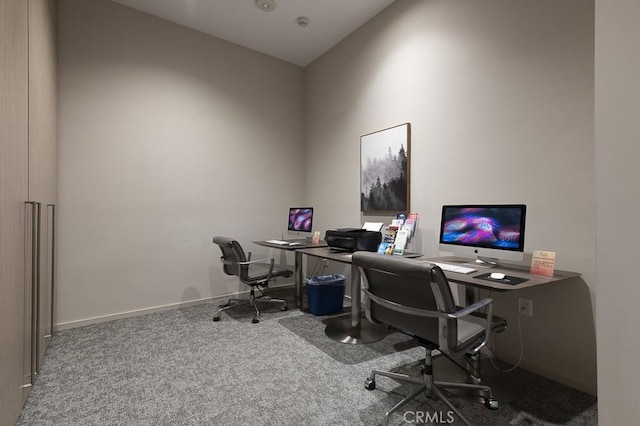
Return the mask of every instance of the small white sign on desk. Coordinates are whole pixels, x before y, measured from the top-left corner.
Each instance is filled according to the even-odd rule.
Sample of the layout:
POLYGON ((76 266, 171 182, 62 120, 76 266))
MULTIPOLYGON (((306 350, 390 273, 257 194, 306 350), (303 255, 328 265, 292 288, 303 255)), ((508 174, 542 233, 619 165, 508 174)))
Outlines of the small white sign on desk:
POLYGON ((380 232, 383 226, 383 222, 366 222, 362 225, 362 229, 369 231, 373 231, 380 232))

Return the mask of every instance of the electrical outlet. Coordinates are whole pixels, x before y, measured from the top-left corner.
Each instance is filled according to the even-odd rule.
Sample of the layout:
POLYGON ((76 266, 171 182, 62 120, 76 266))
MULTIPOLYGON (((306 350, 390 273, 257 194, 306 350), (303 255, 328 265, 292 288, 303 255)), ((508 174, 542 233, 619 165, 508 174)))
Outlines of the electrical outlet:
POLYGON ((533 316, 533 301, 530 299, 518 298, 518 310, 521 314, 529 316, 533 316))

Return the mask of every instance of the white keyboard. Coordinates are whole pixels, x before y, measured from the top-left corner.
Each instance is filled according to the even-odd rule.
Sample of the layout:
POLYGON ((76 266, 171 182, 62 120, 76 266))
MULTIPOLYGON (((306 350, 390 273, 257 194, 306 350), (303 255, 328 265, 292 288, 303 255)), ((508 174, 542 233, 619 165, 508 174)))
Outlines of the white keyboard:
POLYGON ((443 271, 453 272, 465 274, 469 274, 477 271, 478 270, 473 268, 461 266, 435 262, 430 262, 435 264, 440 267, 443 271))
POLYGON ((282 245, 289 245, 290 243, 288 241, 276 240, 266 240, 267 243, 282 245))

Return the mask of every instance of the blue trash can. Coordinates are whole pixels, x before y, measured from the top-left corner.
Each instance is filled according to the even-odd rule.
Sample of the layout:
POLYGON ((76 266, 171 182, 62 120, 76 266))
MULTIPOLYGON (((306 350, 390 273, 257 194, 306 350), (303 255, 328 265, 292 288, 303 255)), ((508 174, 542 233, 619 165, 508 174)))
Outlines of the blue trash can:
POLYGON ((305 282, 307 290, 309 309, 312 314, 317 316, 333 314, 341 312, 343 307, 343 302, 345 291, 345 279, 344 275, 336 274, 331 275, 319 276, 306 278, 305 282))

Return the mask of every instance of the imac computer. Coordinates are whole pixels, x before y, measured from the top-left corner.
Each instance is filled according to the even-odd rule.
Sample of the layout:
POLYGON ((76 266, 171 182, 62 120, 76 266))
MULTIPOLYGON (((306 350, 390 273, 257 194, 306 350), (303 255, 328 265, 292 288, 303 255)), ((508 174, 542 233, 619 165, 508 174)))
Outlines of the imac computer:
POLYGON ((501 205, 443 205, 439 238, 439 250, 467 257, 475 257, 474 266, 485 267, 495 266, 499 260, 521 261, 524 256, 524 246, 526 205, 516 204, 505 204, 501 205))
POLYGON ((292 207, 289 209, 287 235, 301 237, 308 239, 312 238, 313 212, 313 207, 292 207))

